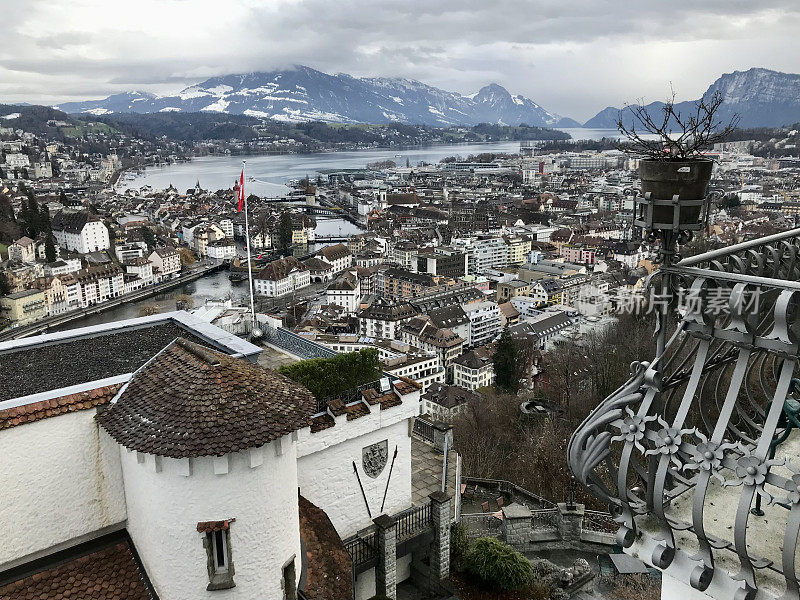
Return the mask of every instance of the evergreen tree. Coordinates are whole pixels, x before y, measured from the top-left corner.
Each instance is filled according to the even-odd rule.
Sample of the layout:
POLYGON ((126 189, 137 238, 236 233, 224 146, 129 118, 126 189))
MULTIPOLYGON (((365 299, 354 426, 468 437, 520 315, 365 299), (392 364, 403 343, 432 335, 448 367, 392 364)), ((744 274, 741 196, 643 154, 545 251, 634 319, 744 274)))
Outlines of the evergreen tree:
POLYGON ((46 204, 43 204, 40 208, 40 217, 39 221, 40 225, 40 231, 46 233, 50 233, 52 229, 52 225, 49 210, 46 204))
POLYGON ((286 249, 291 245, 293 236, 292 229, 292 214, 288 211, 284 211, 281 215, 279 225, 279 244, 281 248, 286 249))
POLYGON ((25 231, 27 236, 34 240, 35 240, 40 230, 40 225, 41 217, 38 204, 32 190, 28 189, 27 192, 28 200, 25 212, 25 231))
POLYGON ((156 240, 155 236, 153 232, 150 228, 146 227, 142 227, 142 237, 146 244, 150 247, 154 247, 156 244, 156 240))
POLYGON ((0 271, 0 296, 6 295, 10 293, 10 286, 5 272, 0 271))
POLYGON ((52 263, 58 258, 55 246, 55 242, 54 238, 53 233, 48 231, 47 236, 45 242, 45 255, 47 263, 52 263))
POLYGON ((501 389, 507 392, 515 393, 519 391, 520 387, 520 379, 522 375, 518 370, 518 345, 509 332, 507 327, 502 333, 497 345, 495 353, 493 357, 493 363, 495 375, 495 383, 501 389))

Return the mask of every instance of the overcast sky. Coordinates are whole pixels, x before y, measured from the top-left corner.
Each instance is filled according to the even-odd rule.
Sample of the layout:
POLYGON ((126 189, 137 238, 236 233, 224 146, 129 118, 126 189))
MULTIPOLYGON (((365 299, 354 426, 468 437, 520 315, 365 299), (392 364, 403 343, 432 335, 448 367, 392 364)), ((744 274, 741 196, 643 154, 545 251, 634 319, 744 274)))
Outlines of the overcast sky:
POLYGON ((60 101, 99 98, 118 91, 137 89, 167 94, 214 75, 280 68, 300 63, 331 73, 344 72, 359 76, 401 76, 467 94, 490 82, 500 83, 514 93, 524 94, 549 110, 583 121, 608 105, 664 99, 671 81, 680 99, 695 99, 722 73, 758 66, 789 72, 800 72, 800 0, 630 0, 395 0, 391 2, 346 0, 69 0, 0 0, 0 102, 56 103, 60 101))

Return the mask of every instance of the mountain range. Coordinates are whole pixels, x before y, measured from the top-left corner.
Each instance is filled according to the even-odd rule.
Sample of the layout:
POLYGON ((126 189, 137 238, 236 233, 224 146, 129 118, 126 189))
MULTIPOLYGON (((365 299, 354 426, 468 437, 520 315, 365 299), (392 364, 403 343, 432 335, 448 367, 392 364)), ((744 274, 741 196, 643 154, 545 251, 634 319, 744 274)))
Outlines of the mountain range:
MULTIPOLYGON (((286 122, 314 121, 383 124, 393 122, 434 126, 467 126, 485 123, 547 127, 581 127, 580 123, 547 110, 525 96, 512 94, 496 83, 489 84, 472 95, 463 95, 404 78, 358 78, 345 74, 330 75, 304 66, 298 66, 291 69, 214 77, 185 89, 176 95, 161 96, 135 91, 116 94, 101 100, 63 103, 55 107, 68 113, 86 113, 97 115, 116 113, 197 112, 216 112, 265 118, 286 122)), ((720 91, 725 99, 717 115, 725 122, 736 113, 740 118, 740 127, 770 127, 791 124, 800 120, 800 75, 777 72, 759 67, 721 75, 702 96, 708 98, 716 91, 720 91)), ((625 123, 633 121, 631 106, 622 108, 608 107, 584 123, 582 127, 615 129, 620 115, 625 123)), ((692 109, 693 101, 677 103, 677 110, 688 111, 692 109)), ((647 105, 648 110, 658 112, 663 103, 655 102, 647 105)))
POLYGON ((358 78, 345 74, 331 75, 303 66, 291 69, 214 77, 185 89, 174 96, 158 96, 142 92, 127 92, 113 95, 101 100, 64 103, 56 107, 68 113, 89 113, 97 115, 125 112, 143 113, 176 111, 185 112, 213 111, 295 122, 314 120, 332 122, 381 124, 395 122, 435 126, 475 125, 482 122, 506 125, 518 125, 525 123, 532 126, 559 127, 580 127, 579 123, 546 110, 531 100, 520 95, 512 95, 499 84, 489 84, 470 97, 447 91, 412 80, 399 78, 358 78))
MULTIPOLYGON (((717 113, 717 118, 723 123, 729 122, 735 114, 739 116, 739 128, 770 127, 789 125, 800 122, 800 74, 783 73, 762 68, 752 68, 748 70, 724 74, 711 84, 701 98, 708 99, 718 91, 723 96, 723 101, 717 113)), ((582 125, 588 128, 616 128, 619 118, 629 127, 634 121, 632 106, 627 106, 621 109, 614 107, 607 107, 582 125)), ((675 104, 675 109, 685 115, 692 113, 696 101, 683 101, 675 104)), ((664 102, 654 102, 644 106, 651 115, 660 115, 664 102)))

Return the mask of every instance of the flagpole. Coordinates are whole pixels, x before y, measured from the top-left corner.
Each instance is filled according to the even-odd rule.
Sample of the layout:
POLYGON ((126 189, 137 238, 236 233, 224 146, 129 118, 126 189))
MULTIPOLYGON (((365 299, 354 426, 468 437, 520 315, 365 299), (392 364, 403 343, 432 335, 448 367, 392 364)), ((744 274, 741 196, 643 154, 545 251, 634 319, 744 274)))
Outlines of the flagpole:
POLYGON ((249 222, 247 202, 247 198, 243 188, 244 183, 244 175, 246 160, 242 160, 242 178, 240 185, 243 189, 239 191, 244 199, 245 223, 248 273, 248 277, 250 298, 250 303, 253 331, 257 330, 257 325, 254 307, 254 300, 253 281, 251 259, 250 239, 249 232, 249 222))

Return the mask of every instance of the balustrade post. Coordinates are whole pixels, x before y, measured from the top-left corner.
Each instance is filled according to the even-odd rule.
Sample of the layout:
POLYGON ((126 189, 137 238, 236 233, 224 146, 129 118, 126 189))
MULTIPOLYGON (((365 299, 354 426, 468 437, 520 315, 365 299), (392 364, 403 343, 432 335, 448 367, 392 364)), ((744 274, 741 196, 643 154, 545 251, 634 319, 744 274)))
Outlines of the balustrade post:
POLYGON ((532 511, 527 507, 516 502, 502 508, 503 521, 502 526, 504 541, 508 544, 524 552, 531 541, 532 525, 532 511))
POLYGON ((451 499, 450 495, 444 492, 438 491, 430 494, 431 523, 434 535, 431 550, 429 577, 432 591, 438 589, 449 576, 450 566, 450 551, 451 499))
POLYGON ((396 522, 395 518, 386 514, 376 517, 373 521, 377 527, 376 538, 376 543, 378 555, 378 560, 375 573, 376 595, 382 595, 395 600, 397 583, 396 550, 397 541, 396 522))
POLYGON ((563 541, 579 541, 581 536, 585 511, 585 504, 576 504, 558 503, 559 514, 558 527, 559 535, 563 541))

